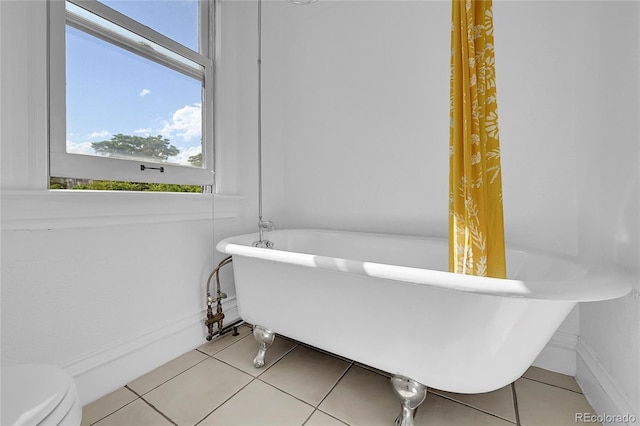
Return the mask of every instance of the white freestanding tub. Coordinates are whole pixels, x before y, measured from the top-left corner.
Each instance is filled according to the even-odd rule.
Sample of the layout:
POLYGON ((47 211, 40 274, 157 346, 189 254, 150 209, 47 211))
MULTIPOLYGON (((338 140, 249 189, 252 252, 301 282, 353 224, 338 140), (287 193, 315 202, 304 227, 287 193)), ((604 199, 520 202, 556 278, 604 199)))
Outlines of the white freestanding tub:
MULTIPOLYGON (((265 238, 274 243, 273 249, 252 247, 259 234, 249 234, 228 238, 218 243, 218 251, 232 255, 239 313, 244 320, 259 327, 253 332, 261 345, 262 357, 277 333, 396 375, 400 384, 394 384, 407 416, 412 417, 412 408, 405 408, 406 401, 424 386, 459 393, 482 393, 500 388, 519 378, 531 364, 576 303, 609 299, 625 295, 632 288, 629 278, 609 268, 587 267, 570 258, 538 251, 507 249, 508 279, 498 279, 449 273, 447 239, 413 237, 324 230, 279 230, 266 233, 265 238)), ((400 414, 397 424, 411 424, 411 418, 403 418, 400 414)))

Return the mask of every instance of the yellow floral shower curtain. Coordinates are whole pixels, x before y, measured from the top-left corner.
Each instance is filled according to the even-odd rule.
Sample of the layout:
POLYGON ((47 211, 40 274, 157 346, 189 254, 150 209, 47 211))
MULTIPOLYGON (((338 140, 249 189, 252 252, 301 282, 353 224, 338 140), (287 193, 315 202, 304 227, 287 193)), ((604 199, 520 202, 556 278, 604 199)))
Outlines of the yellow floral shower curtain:
POLYGON ((449 257, 450 271, 465 274, 505 278, 506 272, 503 221, 502 192, 494 60, 492 2, 479 0, 452 0, 451 68, 450 193, 449 226, 449 257))

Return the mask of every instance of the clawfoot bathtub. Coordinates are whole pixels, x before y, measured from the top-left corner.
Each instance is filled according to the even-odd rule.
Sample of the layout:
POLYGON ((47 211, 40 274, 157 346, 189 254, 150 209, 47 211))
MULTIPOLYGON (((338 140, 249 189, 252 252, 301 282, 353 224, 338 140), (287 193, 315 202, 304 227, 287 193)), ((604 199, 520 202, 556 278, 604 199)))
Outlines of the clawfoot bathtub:
POLYGON ((519 378, 535 359, 576 303, 610 299, 625 295, 632 288, 629 278, 609 268, 586 267, 573 259, 536 251, 507 249, 508 275, 506 280, 447 273, 447 239, 318 230, 278 230, 265 235, 274 245, 273 249, 253 247, 257 234, 242 235, 221 240, 216 247, 220 251, 232 255, 239 313, 244 320, 255 325, 254 335, 259 344, 259 352, 254 361, 257 368, 264 364, 264 356, 277 333, 393 374, 392 385, 403 406, 395 424, 412 425, 414 409, 425 399, 426 386, 456 393, 482 393, 500 388, 519 378))

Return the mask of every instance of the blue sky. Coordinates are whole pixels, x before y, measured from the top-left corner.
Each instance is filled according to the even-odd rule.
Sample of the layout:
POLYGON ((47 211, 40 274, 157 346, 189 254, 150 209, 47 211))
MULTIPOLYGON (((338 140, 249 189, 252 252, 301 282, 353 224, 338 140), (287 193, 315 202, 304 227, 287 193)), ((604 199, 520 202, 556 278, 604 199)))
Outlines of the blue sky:
MULTIPOLYGON (((201 152, 201 96, 202 90, 200 81, 181 74, 91 36, 71 27, 67 27, 66 51, 67 81, 67 151, 93 155, 91 143, 110 139, 116 133, 143 136, 160 134, 171 140, 171 144, 179 148, 181 152, 172 162, 186 163, 188 156, 201 152)), ((126 14, 193 49, 197 50, 197 0, 104 0, 103 3, 126 14)))

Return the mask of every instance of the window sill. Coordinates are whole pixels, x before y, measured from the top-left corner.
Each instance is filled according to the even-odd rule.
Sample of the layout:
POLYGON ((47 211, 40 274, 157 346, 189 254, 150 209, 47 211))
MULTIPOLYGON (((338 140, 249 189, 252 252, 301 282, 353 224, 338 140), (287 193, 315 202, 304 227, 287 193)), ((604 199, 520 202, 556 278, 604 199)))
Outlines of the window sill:
POLYGON ((120 191, 27 190, 23 191, 2 191, 1 197, 2 217, 2 230, 39 230, 85 228, 138 224, 148 224, 200 220, 231 218, 237 217, 244 197, 235 195, 166 193, 147 193, 120 191))

